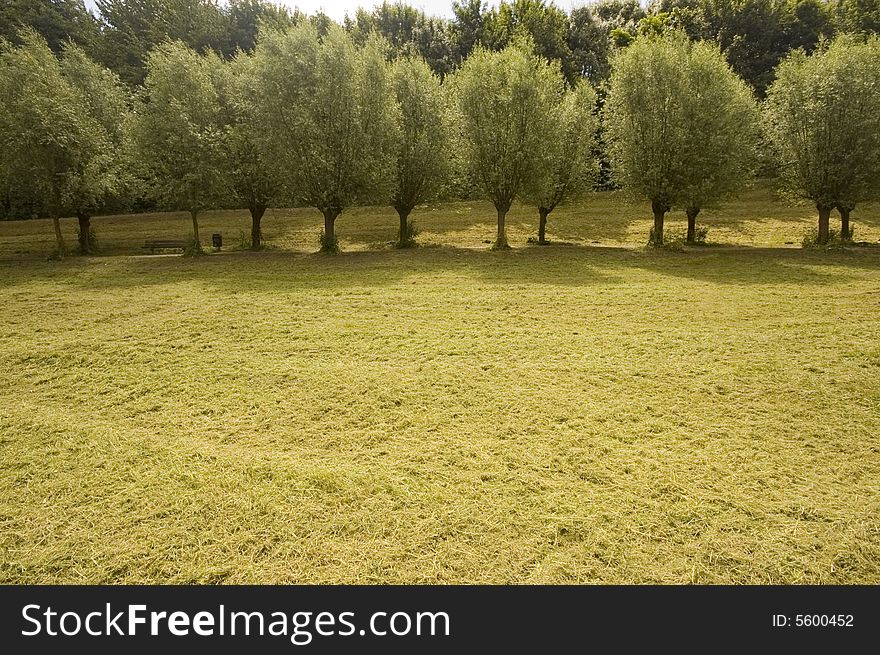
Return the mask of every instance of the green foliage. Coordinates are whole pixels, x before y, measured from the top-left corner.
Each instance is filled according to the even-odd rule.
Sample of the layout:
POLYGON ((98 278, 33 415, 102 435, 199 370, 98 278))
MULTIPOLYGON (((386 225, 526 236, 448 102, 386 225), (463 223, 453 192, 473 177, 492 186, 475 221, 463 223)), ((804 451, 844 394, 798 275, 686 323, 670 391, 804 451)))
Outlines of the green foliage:
POLYGON ((543 151, 553 129, 551 115, 565 88, 560 69, 532 53, 529 42, 521 41, 496 53, 479 48, 463 65, 453 81, 462 138, 460 146, 465 168, 471 179, 494 204, 499 215, 497 247, 506 247, 504 217, 514 199, 522 194, 531 180, 544 175, 547 163, 543 151))
POLYGON ((20 45, 19 35, 24 30, 29 28, 41 35, 53 51, 58 54, 71 42, 92 53, 100 37, 97 21, 82 0, 4 0, 0 5, 0 38, 20 45))
POLYGON ((449 149, 450 137, 448 107, 438 79, 423 60, 407 56, 393 63, 390 74, 392 87, 398 104, 399 130, 400 137, 397 155, 397 167, 396 184, 391 197, 391 204, 399 211, 407 214, 417 205, 434 198, 444 189, 449 178, 451 162, 449 149))
POLYGON ((289 198, 300 204, 319 208, 330 225, 342 210, 356 203, 387 203, 394 189, 399 137, 398 112, 381 42, 371 37, 363 48, 357 48, 344 30, 332 24, 322 38, 313 24, 301 23, 286 33, 268 33, 259 43, 255 57, 256 78, 264 92, 257 111, 265 131, 265 150, 289 198))
POLYGON ((377 34, 385 39, 396 56, 422 58, 436 75, 443 76, 449 74, 454 67, 452 44, 448 21, 439 18, 426 16, 424 12, 398 0, 397 2, 383 2, 370 11, 360 8, 356 11, 355 18, 346 20, 346 28, 356 43, 363 45, 372 34, 377 34))
POLYGON ((822 238, 818 229, 814 227, 805 232, 800 245, 806 249, 836 249, 842 247, 847 240, 843 238, 838 230, 831 228, 828 233, 828 237, 822 238))
POLYGON ((205 253, 200 241, 192 237, 188 242, 183 251, 183 256, 188 258, 199 257, 205 254, 205 253))
POLYGON ((780 65, 775 83, 769 89, 766 110, 766 129, 779 161, 782 184, 789 195, 809 200, 820 207, 829 208, 842 204, 854 207, 857 203, 880 196, 880 92, 880 41, 875 37, 861 43, 843 37, 836 40, 826 49, 807 56, 802 52, 794 53, 780 65))
POLYGON ((280 184, 277 177, 277 171, 267 161, 265 126, 261 118, 259 104, 264 101, 256 74, 256 64, 254 57, 240 51, 232 61, 219 67, 218 84, 218 98, 220 105, 220 122, 222 126, 220 150, 225 181, 238 205, 246 207, 254 213, 262 213, 279 196, 280 184))
POLYGON ((200 56, 181 42, 168 42, 154 49, 149 56, 143 101, 137 107, 132 127, 133 145, 149 194, 164 207, 196 213, 217 204, 227 193, 223 153, 223 126, 218 87, 222 64, 215 55, 200 56))
POLYGON ((545 137, 540 153, 542 161, 537 173, 527 183, 524 196, 529 203, 551 212, 559 204, 578 195, 591 188, 598 172, 598 163, 594 155, 599 118, 596 114, 596 94, 588 82, 584 81, 565 92, 557 104, 551 108, 546 118, 548 123, 544 132, 545 137))
POLYGON ((26 180, 30 193, 44 197, 49 214, 54 217, 59 257, 64 255, 65 248, 58 219, 65 210, 87 215, 120 186, 122 125, 127 113, 126 97, 114 76, 88 59, 79 47, 69 44, 60 62, 42 38, 32 30, 25 30, 19 36, 20 46, 14 47, 7 43, 0 45, 0 93, 4 100, 0 116, 0 178, 13 183, 26 180))
POLYGON ((699 224, 695 226, 693 244, 700 245, 705 245, 707 242, 709 230, 709 226, 699 225, 699 224))
POLYGON ((733 72, 716 46, 702 42, 691 45, 688 58, 687 79, 685 150, 675 154, 685 159, 691 170, 687 185, 682 192, 681 207, 701 209, 738 194, 750 183, 757 165, 760 136, 760 115, 751 89, 733 72))
POLYGON ((729 68, 716 48, 707 44, 692 44, 681 34, 671 33, 660 37, 642 36, 615 57, 609 92, 604 109, 609 149, 617 181, 633 196, 650 200, 655 213, 661 215, 673 207, 700 207, 739 192, 751 176, 756 156, 758 113, 751 93, 729 68))

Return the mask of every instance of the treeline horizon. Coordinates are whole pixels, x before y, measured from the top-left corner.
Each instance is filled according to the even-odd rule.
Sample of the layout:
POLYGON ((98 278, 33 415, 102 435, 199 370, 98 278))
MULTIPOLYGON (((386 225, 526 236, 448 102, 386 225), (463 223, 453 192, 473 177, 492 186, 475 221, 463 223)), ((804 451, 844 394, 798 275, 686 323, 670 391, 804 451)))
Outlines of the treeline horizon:
MULTIPOLYGON (((348 207, 360 204, 392 205, 400 216, 399 247, 416 243, 409 215, 418 204, 441 198, 489 198, 499 214, 495 248, 507 248, 505 217, 515 199, 535 206, 538 216, 538 243, 544 243, 547 218, 556 206, 610 180, 632 196, 649 202, 655 219, 648 243, 663 245, 664 214, 675 208, 688 213, 688 242, 696 241, 696 218, 702 209, 736 196, 761 168, 777 171, 780 188, 791 197, 813 202, 818 210, 817 244, 830 241, 829 213, 837 208, 842 220, 839 238, 850 239, 849 216, 858 203, 880 197, 880 40, 859 29, 791 51, 770 73, 770 85, 761 88, 738 73, 727 51, 714 39, 694 39, 673 12, 646 13, 627 38, 617 31, 603 79, 595 83, 583 70, 572 78, 563 59, 548 57, 523 18, 533 12, 559 16, 560 9, 536 0, 520 0, 486 13, 490 24, 504 16, 514 26, 504 47, 496 48, 474 39, 467 55, 444 76, 416 49, 393 42, 382 28, 356 30, 320 16, 259 25, 252 49, 237 48, 233 56, 166 37, 145 53, 143 83, 133 86, 70 38, 56 51, 42 31, 22 26, 0 49, 0 91, 6 100, 0 111, 0 168, 4 216, 26 213, 53 217, 59 257, 66 253, 59 218, 77 215, 81 253, 98 249, 89 219, 96 212, 163 209, 189 211, 193 224, 192 251, 201 251, 197 214, 207 208, 246 207, 251 211, 251 247, 260 248, 260 217, 271 206, 314 206, 324 215, 321 250, 338 250, 334 221, 348 207)), ((405 5, 385 5, 360 19, 374 18, 392 9, 411 14, 405 5)), ((103 8, 129 5, 131 0, 106 0, 103 8)), ((186 6, 215 7, 201 0, 186 0, 186 6)), ((478 1, 466 6, 484 12, 478 1)))
POLYGON ((96 0, 94 15, 81 0, 7 0, 0 9, 0 37, 15 43, 20 29, 28 26, 42 35, 56 55, 71 41, 93 59, 117 74, 124 83, 134 87, 144 82, 147 52, 164 41, 180 41, 202 54, 210 50, 230 60, 238 50, 253 52, 260 28, 286 29, 302 21, 310 21, 323 33, 333 22, 343 27, 360 46, 373 32, 385 37, 397 54, 420 55, 440 78, 456 69, 478 45, 490 50, 502 50, 520 34, 529 34, 539 55, 559 62, 569 84, 584 76, 595 86, 609 77, 611 55, 639 35, 670 28, 684 32, 693 41, 716 41, 733 69, 761 96, 773 78, 773 70, 789 51, 803 49, 809 53, 822 41, 838 34, 880 34, 880 1, 870 0, 653 0, 642 6, 638 0, 593 0, 567 11, 548 0, 504 0, 492 8, 483 0, 450 0, 452 18, 432 16, 404 1, 385 2, 371 9, 359 8, 342 21, 335 21, 321 11, 311 14, 268 0, 96 0))

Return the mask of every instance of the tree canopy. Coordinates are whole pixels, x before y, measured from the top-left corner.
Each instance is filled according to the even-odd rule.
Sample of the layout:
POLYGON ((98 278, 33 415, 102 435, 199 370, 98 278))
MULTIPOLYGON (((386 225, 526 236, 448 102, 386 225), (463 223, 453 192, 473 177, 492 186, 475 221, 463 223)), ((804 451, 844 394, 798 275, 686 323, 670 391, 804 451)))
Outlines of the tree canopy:
POLYGON ((404 246, 411 244, 411 230, 407 222, 408 216, 416 205, 434 197, 445 186, 450 170, 450 136, 447 103, 439 81, 422 58, 406 57, 393 62, 391 73, 392 86, 399 106, 400 128, 400 138, 397 156, 397 169, 396 184, 391 201, 400 218, 399 245, 404 246))
POLYGON ((222 143, 222 123, 218 86, 221 62, 217 56, 212 54, 201 56, 181 42, 167 42, 152 50, 148 58, 143 100, 135 113, 132 129, 132 139, 137 159, 141 166, 149 194, 163 207, 189 212, 192 220, 194 246, 200 248, 198 213, 217 204, 229 190, 223 168, 222 143))
POLYGON ((572 89, 566 91, 560 102, 553 107, 548 117, 550 126, 546 131, 546 140, 542 147, 543 162, 539 171, 528 183, 524 195, 525 199, 538 208, 539 216, 538 244, 546 243, 545 233, 547 217, 559 204, 578 195, 592 186, 598 172, 598 162, 594 153, 598 123, 596 112, 596 93, 585 80, 572 89))
MULTIPOLYGON (((838 38, 827 48, 809 56, 802 52, 793 53, 779 67, 776 80, 769 90, 766 109, 767 131, 779 158, 782 184, 788 193, 815 203, 819 215, 818 242, 828 242, 830 210, 840 207, 847 223, 849 213, 859 202, 880 197, 880 49, 880 41, 875 37, 860 43, 850 38, 838 38)), ((849 225, 845 223, 843 237, 848 238, 849 225)))
POLYGON ((399 129, 396 103, 381 42, 373 37, 361 48, 356 47, 348 33, 333 24, 322 37, 314 25, 304 21, 286 33, 270 32, 259 42, 256 53, 256 74, 266 94, 259 106, 267 137, 266 148, 289 197, 299 203, 318 208, 324 216, 323 249, 336 250, 335 220, 347 206, 370 201, 387 204, 394 187, 399 129))
POLYGON ((699 210, 701 206, 735 192, 745 183, 754 154, 756 114, 749 92, 731 71, 715 48, 707 44, 693 44, 678 32, 665 35, 640 37, 614 58, 608 98, 604 107, 610 153, 616 179, 633 196, 650 200, 654 215, 653 244, 663 244, 664 215, 674 207, 699 210))
POLYGON ((513 201, 522 194, 531 179, 543 175, 546 162, 542 151, 552 129, 549 117, 564 90, 564 80, 558 67, 535 55, 527 41, 520 41, 498 52, 478 48, 465 62, 455 77, 454 84, 462 141, 462 154, 469 175, 476 185, 495 205, 498 221, 495 248, 507 248, 505 218, 513 201))
MULTIPOLYGON (((115 186, 119 179, 117 148, 121 136, 120 125, 126 112, 124 96, 113 75, 94 64, 73 44, 67 46, 62 63, 53 53, 44 39, 33 30, 26 29, 19 33, 17 48, 4 41, 0 47, 0 95, 4 100, 0 108, 0 167, 3 179, 14 182, 26 180, 31 190, 43 199, 53 220, 59 257, 64 257, 66 250, 59 220, 63 212, 70 210, 86 217, 115 186)), ((87 230, 83 247, 86 252, 90 251, 87 230)))

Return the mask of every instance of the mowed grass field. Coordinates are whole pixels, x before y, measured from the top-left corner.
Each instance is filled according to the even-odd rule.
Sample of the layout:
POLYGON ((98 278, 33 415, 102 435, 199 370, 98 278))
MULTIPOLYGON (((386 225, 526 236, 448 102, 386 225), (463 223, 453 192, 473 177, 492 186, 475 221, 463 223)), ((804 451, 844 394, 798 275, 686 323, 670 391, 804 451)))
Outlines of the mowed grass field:
MULTIPOLYGON (((131 256, 149 236, 186 236, 185 214, 95 218, 94 222, 105 256, 46 262, 53 235, 48 220, 0 224, 0 583, 880 583, 880 248, 815 251, 791 247, 814 222, 810 208, 789 208, 758 189, 738 203, 706 215, 710 241, 733 246, 655 252, 643 249, 650 215, 606 193, 550 216, 549 237, 571 245, 527 246, 535 221, 531 211, 518 207, 511 220, 512 252, 488 252, 483 241, 493 238, 494 214, 486 203, 456 203, 423 208, 414 215, 428 247, 405 251, 390 249, 397 218, 387 209, 358 209, 341 215, 337 225, 344 254, 314 255, 321 217, 312 210, 272 211, 264 221, 271 251, 219 253, 194 260, 175 256, 131 256)), ((203 235, 222 230, 227 246, 248 224, 245 212, 215 212, 203 217, 203 235)), ((880 208, 854 212, 858 240, 880 240, 880 208)))

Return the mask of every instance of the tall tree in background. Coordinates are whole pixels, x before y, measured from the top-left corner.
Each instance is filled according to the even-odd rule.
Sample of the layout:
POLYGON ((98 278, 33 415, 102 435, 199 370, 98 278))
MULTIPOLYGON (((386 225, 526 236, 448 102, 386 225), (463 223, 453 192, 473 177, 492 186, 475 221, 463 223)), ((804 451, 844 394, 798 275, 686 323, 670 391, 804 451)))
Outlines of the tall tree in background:
POLYGON ((834 22, 840 32, 856 34, 880 34, 880 0, 838 0, 833 4, 832 13, 834 22))
POLYGON ((768 91, 766 113, 768 134, 779 157, 783 186, 789 194, 815 203, 818 213, 818 243, 827 243, 830 237, 830 212, 836 207, 840 208, 844 223, 842 237, 849 238, 849 212, 860 202, 880 196, 880 92, 880 41, 875 37, 861 44, 848 38, 839 38, 825 51, 808 56, 801 52, 792 53, 779 67, 776 80, 768 91))
POLYGON ((574 8, 570 11, 566 37, 572 60, 572 66, 575 73, 588 79, 593 85, 597 85, 606 79, 609 71, 609 59, 611 48, 611 42, 609 33, 605 26, 599 21, 594 12, 594 5, 586 5, 574 8))
POLYGON ((223 166, 221 129, 222 123, 218 89, 221 62, 216 55, 201 56, 181 42, 168 42, 154 49, 148 57, 144 100, 136 109, 132 130, 132 141, 151 196, 164 207, 189 212, 192 222, 194 249, 201 250, 198 215, 202 210, 216 205, 227 191, 223 166))
POLYGON ((100 36, 97 21, 82 0, 4 0, 0 5, 0 37, 17 44, 19 33, 26 28, 31 28, 43 37, 56 54, 60 53, 64 45, 71 41, 92 54, 100 36))
POLYGON ((463 154, 470 176, 493 203, 497 212, 497 235, 493 248, 498 249, 508 248, 505 219, 513 201, 523 192, 528 181, 542 174, 546 163, 542 153, 551 131, 550 113, 565 88, 560 69, 533 54, 530 42, 520 41, 497 53, 478 48, 455 75, 454 87, 462 137, 463 154))
POLYGON ((387 40, 395 54, 402 56, 420 55, 435 73, 442 77, 451 72, 455 64, 448 20, 427 16, 424 12, 399 0, 395 2, 383 2, 371 11, 360 8, 356 11, 354 19, 346 18, 345 25, 357 45, 363 45, 371 34, 378 34, 387 40))
POLYGON ((253 52, 256 45, 258 34, 261 29, 285 30, 305 18, 299 10, 290 11, 286 6, 274 3, 268 0, 229 0, 225 7, 221 7, 225 18, 226 26, 226 33, 222 47, 222 52, 228 57, 234 56, 237 50, 241 50, 245 52, 253 52))
POLYGON ((362 48, 357 48, 342 27, 331 24, 323 38, 312 23, 301 23, 286 33, 269 33, 260 41, 256 53, 256 73, 263 96, 259 111, 267 136, 266 148, 289 197, 295 201, 318 209, 325 219, 321 250, 333 252, 338 249, 334 222, 345 208, 360 202, 387 203, 392 193, 399 135, 397 109, 381 44, 374 37, 362 48))
POLYGON ((398 238, 399 247, 413 246, 413 231, 408 218, 415 206, 433 197, 445 185, 449 171, 449 154, 450 140, 447 125, 447 110, 439 80, 422 59, 411 57, 397 60, 392 66, 391 77, 393 89, 400 108, 400 138, 397 156, 397 169, 396 186, 392 195, 392 203, 398 214, 400 223, 398 238))
POLYGON ((543 166, 540 174, 531 179, 527 185, 525 197, 531 203, 537 206, 539 215, 538 243, 544 245, 548 243, 546 239, 546 224, 548 215, 560 204, 575 197, 592 186, 598 172, 598 163, 593 154, 599 118, 595 114, 597 95, 586 80, 565 93, 564 98, 553 110, 549 117, 550 125, 546 133, 547 139, 542 146, 543 166))
POLYGON ((470 56, 474 49, 484 43, 484 28, 486 5, 485 0, 452 0, 453 17, 451 27, 455 65, 459 65, 470 56))
POLYGON ((682 195, 682 204, 687 216, 687 243, 695 242, 696 218, 702 209, 724 199, 735 195, 748 185, 754 173, 760 130, 759 114, 753 94, 747 84, 733 72, 716 45, 704 42, 691 45, 689 53, 687 72, 687 101, 684 109, 686 125, 685 137, 690 141, 682 151, 676 154, 687 159, 692 171, 682 195))
POLYGON ((484 19, 484 45, 490 49, 497 50, 504 48, 519 36, 529 36, 533 42, 537 54, 551 61, 558 61, 566 78, 570 83, 574 83, 580 75, 567 40, 568 17, 564 11, 553 4, 540 0, 503 0, 500 4, 487 12, 484 19))
POLYGON ((3 41, 0 53, 0 132, 0 168, 28 179, 30 184, 46 201, 53 223, 56 240, 56 256, 63 258, 67 253, 60 222, 63 211, 73 206, 78 209, 88 206, 106 193, 113 181, 112 144, 91 103, 98 106, 103 100, 87 98, 82 89, 70 81, 93 74, 91 64, 71 45, 65 66, 69 77, 42 37, 32 30, 25 30, 18 36, 19 48, 3 41))
POLYGON ((222 52, 226 37, 227 22, 222 10, 215 0, 96 0, 100 18, 102 35, 100 48, 102 61, 130 85, 140 84, 145 80, 147 55, 152 48, 169 40, 176 40, 201 53, 209 51, 222 52))

